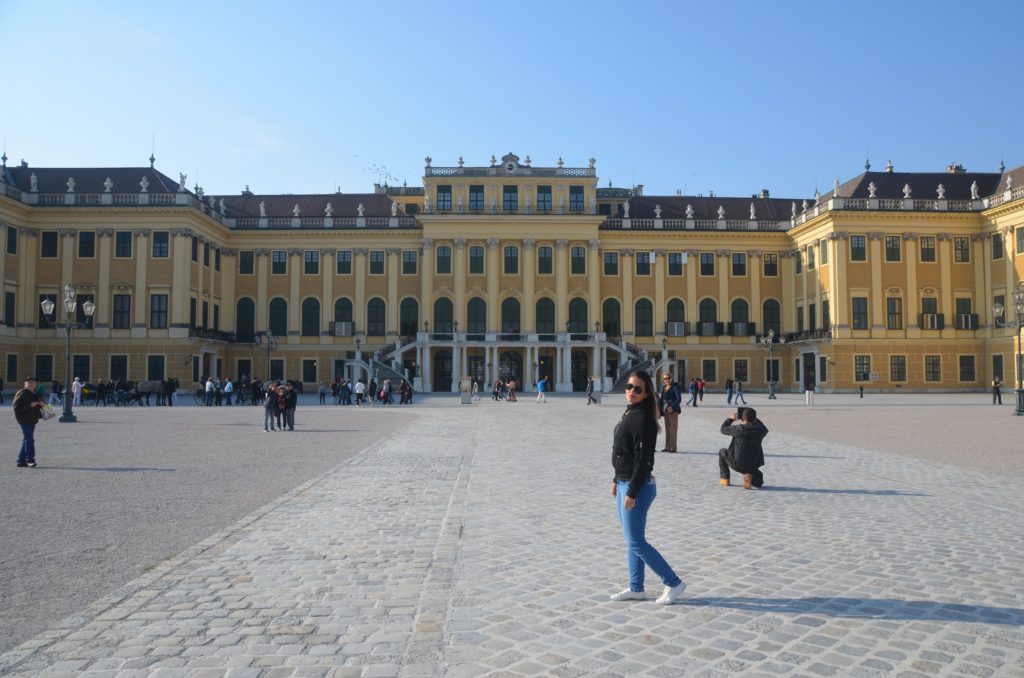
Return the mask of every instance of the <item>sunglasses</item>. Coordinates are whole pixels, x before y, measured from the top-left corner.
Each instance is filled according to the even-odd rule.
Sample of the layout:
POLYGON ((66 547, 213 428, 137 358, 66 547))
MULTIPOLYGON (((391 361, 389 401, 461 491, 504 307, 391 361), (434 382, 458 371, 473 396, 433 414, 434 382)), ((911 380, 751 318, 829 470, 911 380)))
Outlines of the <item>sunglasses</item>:
POLYGON ((644 393, 644 389, 642 385, 635 385, 631 383, 627 383, 625 386, 625 392, 630 392, 631 391, 638 395, 639 395, 644 393))

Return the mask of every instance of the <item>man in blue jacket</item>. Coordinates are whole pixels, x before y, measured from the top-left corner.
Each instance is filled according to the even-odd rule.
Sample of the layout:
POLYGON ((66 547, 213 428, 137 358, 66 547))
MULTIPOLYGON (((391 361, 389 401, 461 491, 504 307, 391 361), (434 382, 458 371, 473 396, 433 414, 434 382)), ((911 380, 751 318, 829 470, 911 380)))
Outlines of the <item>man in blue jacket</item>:
POLYGON ((681 410, 682 398, 681 389, 669 373, 665 373, 662 378, 662 390, 659 396, 659 405, 665 424, 665 445, 661 452, 676 453, 677 449, 678 420, 681 410))

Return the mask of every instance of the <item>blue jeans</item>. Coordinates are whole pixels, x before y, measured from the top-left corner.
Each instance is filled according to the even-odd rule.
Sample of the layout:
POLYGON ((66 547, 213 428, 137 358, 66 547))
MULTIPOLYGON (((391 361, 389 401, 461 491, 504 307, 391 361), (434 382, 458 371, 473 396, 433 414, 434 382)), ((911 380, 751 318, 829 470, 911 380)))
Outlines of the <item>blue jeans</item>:
POLYGON ((21 464, 35 461, 34 431, 36 424, 29 424, 19 423, 23 433, 23 443, 19 455, 17 463, 21 464))
POLYGON ((727 400, 727 404, 731 404, 732 403, 733 393, 733 389, 731 388, 727 388, 729 389, 726 389, 727 400))
POLYGON ((661 579, 665 586, 673 587, 679 584, 681 580, 657 550, 646 541, 645 533, 647 514, 656 496, 655 480, 653 476, 639 490, 634 508, 628 511, 624 507, 624 501, 629 488, 629 481, 617 481, 616 495, 620 519, 627 548, 627 558, 630 575, 630 590, 640 592, 644 591, 645 564, 661 579))
POLYGON ((273 410, 269 410, 265 409, 264 426, 265 430, 270 430, 275 428, 275 416, 276 412, 273 410))

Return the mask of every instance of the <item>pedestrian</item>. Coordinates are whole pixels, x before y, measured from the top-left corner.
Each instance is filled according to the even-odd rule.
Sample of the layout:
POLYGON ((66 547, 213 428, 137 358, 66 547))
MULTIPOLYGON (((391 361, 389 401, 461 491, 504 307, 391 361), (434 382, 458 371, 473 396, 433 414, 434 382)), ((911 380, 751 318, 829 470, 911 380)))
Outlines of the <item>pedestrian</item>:
POLYGON ((105 400, 106 398, 107 388, 105 383, 103 379, 100 379, 97 385, 96 390, 96 398, 94 402, 94 406, 98 407, 102 402, 105 407, 106 403, 105 400))
POLYGON ((205 406, 212 406, 213 402, 215 386, 211 376, 207 378, 205 385, 205 406))
POLYGON ((223 382, 219 377, 214 383, 214 402, 215 406, 221 406, 223 401, 223 382))
POLYGON ((518 402, 516 394, 517 386, 517 382, 514 377, 513 377, 508 380, 507 385, 507 402, 518 402))
POLYGON ((730 468, 743 475, 743 489, 761 488, 764 482, 763 473, 759 470, 764 464, 762 441, 768 433, 768 428, 757 418, 756 411, 752 408, 739 408, 721 426, 721 433, 732 437, 728 448, 721 448, 719 452, 720 485, 727 488, 730 484, 730 468))
POLYGON ((665 373, 662 378, 663 383, 659 398, 659 407, 665 422, 665 445, 661 452, 677 453, 677 443, 678 421, 681 410, 682 398, 681 389, 674 381, 671 373, 665 373))
POLYGON ((999 375, 994 377, 992 384, 993 405, 997 404, 1002 405, 1001 388, 1002 383, 999 375))
POLYGON ((252 393, 253 401, 252 401, 254 405, 258 405, 264 398, 264 385, 255 375, 251 382, 250 388, 252 393))
POLYGON ((231 406, 234 389, 234 385, 231 378, 229 376, 225 382, 223 389, 226 402, 226 406, 231 406))
POLYGON ((732 404, 733 392, 733 379, 727 378, 725 382, 725 390, 727 397, 727 404, 732 404))
POLYGON ((479 402, 480 399, 479 394, 479 384, 475 378, 472 382, 471 392, 472 394, 472 402, 479 402))
POLYGON ((537 383, 537 394, 536 403, 546 403, 546 397, 545 393, 547 384, 547 377, 543 376, 537 383))
POLYGON ((80 406, 82 403, 82 395, 84 387, 78 376, 76 376, 72 384, 73 406, 80 406))
POLYGON ((492 399, 494 401, 499 401, 501 398, 501 391, 503 387, 503 383, 500 377, 493 382, 492 399))
POLYGON ((705 382, 702 378, 698 378, 697 384, 699 397, 699 398, 702 403, 703 399, 705 390, 705 382))
POLYGON ((378 385, 375 377, 371 377, 369 384, 367 385, 366 396, 369 400, 370 406, 375 406, 377 401, 378 385))
POLYGON ((586 388, 587 400, 586 404, 589 405, 593 403, 596 404, 597 400, 593 397, 594 387, 594 380, 592 376, 588 376, 588 379, 586 388))
POLYGON ((353 388, 352 384, 348 379, 344 379, 339 387, 339 393, 341 400, 341 404, 348 406, 352 405, 352 392, 353 388))
POLYGON ((354 388, 356 399, 356 407, 360 407, 364 400, 366 390, 366 386, 362 377, 356 383, 354 388))
POLYGON ((735 382, 735 401, 738 406, 742 402, 745 406, 746 402, 743 393, 743 384, 742 380, 738 379, 735 382))
POLYGON ((323 382, 321 381, 318 388, 319 404, 324 405, 326 404, 326 398, 327 390, 323 382))
POLYGON ((331 385, 332 404, 336 406, 340 403, 340 386, 336 377, 332 382, 331 385))
POLYGON ((49 398, 49 405, 61 405, 61 384, 55 380, 51 384, 51 388, 49 398))
POLYGON ((13 405, 16 420, 22 429, 23 439, 17 462, 17 467, 24 468, 37 468, 34 434, 35 426, 42 417, 44 401, 41 395, 37 392, 38 380, 33 376, 25 378, 23 386, 15 395, 13 405))
POLYGON ((177 378, 172 378, 167 380, 167 406, 173 406, 176 400, 176 395, 178 388, 179 382, 177 378))
POLYGON ((276 431, 274 422, 276 417, 277 409, 277 395, 274 390, 268 388, 264 400, 264 432, 276 431))
POLYGON ((298 394, 291 382, 286 384, 284 392, 284 408, 283 406, 284 421, 288 431, 295 431, 295 411, 297 407, 297 398, 298 394))
POLYGON ((277 426, 279 432, 283 432, 285 429, 284 423, 285 395, 285 388, 279 384, 274 388, 277 398, 275 413, 277 426))
POLYGON ((692 378, 688 387, 689 398, 686 405, 689 406, 697 407, 698 389, 696 378, 692 378))
POLYGON ((645 370, 633 370, 625 387, 626 410, 614 431, 612 460, 614 471, 611 495, 617 498, 619 517, 627 549, 627 559, 630 578, 628 588, 609 597, 613 602, 645 599, 644 586, 645 567, 650 568, 662 581, 665 587, 661 596, 654 602, 664 605, 673 604, 685 590, 685 584, 657 550, 646 539, 645 532, 648 512, 656 497, 656 486, 653 472, 655 447, 658 434, 658 409, 652 378, 645 370))

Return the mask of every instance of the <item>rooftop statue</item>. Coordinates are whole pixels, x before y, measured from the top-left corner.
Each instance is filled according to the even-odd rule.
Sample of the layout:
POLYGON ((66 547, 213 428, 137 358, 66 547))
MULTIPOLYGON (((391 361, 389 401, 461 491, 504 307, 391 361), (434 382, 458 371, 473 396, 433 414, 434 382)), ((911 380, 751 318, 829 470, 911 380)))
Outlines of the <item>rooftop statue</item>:
POLYGON ((266 206, 264 201, 259 202, 259 215, 261 218, 265 218, 267 216, 266 211, 266 206))

